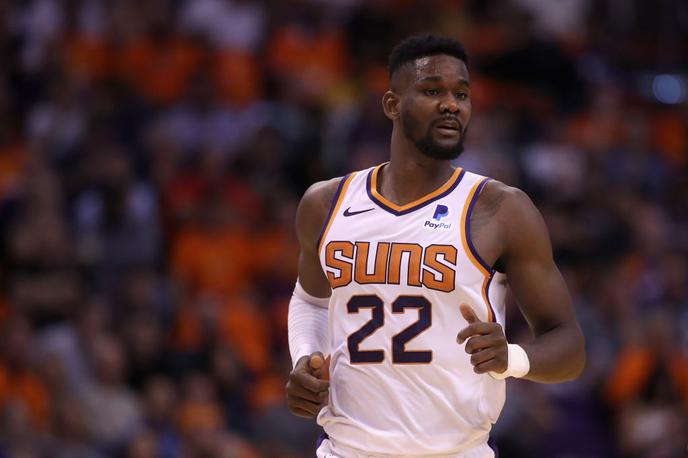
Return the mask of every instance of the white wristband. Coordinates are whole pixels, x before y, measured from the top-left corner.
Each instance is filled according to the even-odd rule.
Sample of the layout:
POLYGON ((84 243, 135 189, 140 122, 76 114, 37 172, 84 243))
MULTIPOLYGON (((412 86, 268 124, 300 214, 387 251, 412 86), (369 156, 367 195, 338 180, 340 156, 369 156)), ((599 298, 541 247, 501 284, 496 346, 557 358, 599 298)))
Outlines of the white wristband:
POLYGON ((317 298, 307 293, 297 280, 292 298, 289 303, 288 320, 288 333, 289 347, 294 367, 299 359, 316 351, 320 351, 326 356, 329 352, 328 347, 329 343, 328 322, 328 310, 329 298, 317 298))
POLYGON ((524 349, 520 346, 516 344, 507 344, 508 352, 508 363, 506 371, 502 373, 489 372, 489 375, 495 379, 502 380, 508 377, 513 377, 520 378, 528 374, 530 368, 530 364, 528 356, 524 349))

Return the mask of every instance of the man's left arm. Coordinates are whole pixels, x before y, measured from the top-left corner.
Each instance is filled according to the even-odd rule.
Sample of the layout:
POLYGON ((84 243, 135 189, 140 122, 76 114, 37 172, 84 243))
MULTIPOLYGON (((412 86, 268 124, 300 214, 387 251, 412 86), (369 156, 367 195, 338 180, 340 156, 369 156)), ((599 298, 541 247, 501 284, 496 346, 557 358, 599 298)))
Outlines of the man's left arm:
POLYGON ((540 382, 561 382, 575 379, 583 370, 585 363, 584 338, 574 312, 568 290, 560 271, 554 263, 551 244, 544 220, 528 196, 521 191, 511 188, 501 211, 496 215, 504 228, 505 252, 501 259, 511 289, 533 335, 531 342, 519 344, 527 353, 531 368, 525 378, 540 382))
MULTIPOLYGON (((519 344, 527 356, 529 367, 527 374, 523 378, 539 382, 554 383, 572 380, 579 376, 585 365, 584 338, 575 316, 565 282, 553 259, 551 243, 543 218, 528 196, 520 190, 498 183, 504 196, 492 222, 498 224, 502 248, 499 262, 503 266, 511 289, 532 333, 532 339, 528 342, 519 344)), ((476 323, 471 311, 462 311, 470 325, 459 333, 459 342, 467 339, 466 348, 478 373, 502 373, 510 367, 508 357, 520 356, 507 349, 502 327, 495 323, 476 323)))

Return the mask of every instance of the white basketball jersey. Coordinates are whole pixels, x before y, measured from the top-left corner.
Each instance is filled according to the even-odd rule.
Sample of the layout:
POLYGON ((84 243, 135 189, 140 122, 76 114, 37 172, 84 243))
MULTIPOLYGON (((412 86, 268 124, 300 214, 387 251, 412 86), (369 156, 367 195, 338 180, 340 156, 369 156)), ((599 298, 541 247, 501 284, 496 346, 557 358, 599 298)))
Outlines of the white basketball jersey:
POLYGON ((488 179, 458 168, 445 184, 430 194, 407 205, 396 205, 377 192, 377 173, 385 164, 351 174, 342 179, 319 242, 319 257, 333 291, 329 304, 330 374, 330 399, 317 418, 335 446, 362 451, 368 456, 458 456, 487 442, 492 423, 497 420, 505 399, 505 383, 486 374, 475 374, 464 346, 456 342, 457 333, 467 325, 459 310, 461 303, 469 304, 481 320, 504 323, 505 276, 493 270, 479 256, 471 243, 469 222, 478 194, 488 179))

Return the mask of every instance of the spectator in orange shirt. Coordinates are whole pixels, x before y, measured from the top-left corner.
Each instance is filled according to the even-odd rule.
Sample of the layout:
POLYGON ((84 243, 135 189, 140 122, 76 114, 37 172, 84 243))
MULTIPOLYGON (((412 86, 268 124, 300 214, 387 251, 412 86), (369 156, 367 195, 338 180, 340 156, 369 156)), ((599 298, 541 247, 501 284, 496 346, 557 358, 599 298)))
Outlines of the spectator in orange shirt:
POLYGON ((141 94, 147 99, 156 104, 168 104, 181 97, 190 78, 201 62, 202 52, 194 43, 176 34, 166 17, 148 17, 147 29, 145 34, 129 38, 115 54, 119 71, 123 79, 128 82, 141 94))
POLYGON ((7 322, 2 333, 2 342, 0 358, 0 410, 5 409, 9 403, 17 403, 25 409, 30 421, 31 426, 37 430, 44 429, 47 425, 50 413, 50 401, 47 390, 42 381, 30 365, 29 345, 33 332, 28 321, 18 315, 7 322))

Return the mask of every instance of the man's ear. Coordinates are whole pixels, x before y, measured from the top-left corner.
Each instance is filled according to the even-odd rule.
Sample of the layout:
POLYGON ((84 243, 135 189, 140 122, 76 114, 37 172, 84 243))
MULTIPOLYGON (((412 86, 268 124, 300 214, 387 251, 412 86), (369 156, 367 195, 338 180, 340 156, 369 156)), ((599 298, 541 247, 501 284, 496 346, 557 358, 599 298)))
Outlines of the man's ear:
POLYGON ((391 120, 395 120, 399 117, 400 107, 400 97, 396 93, 389 89, 382 97, 382 107, 385 114, 387 118, 391 120))

